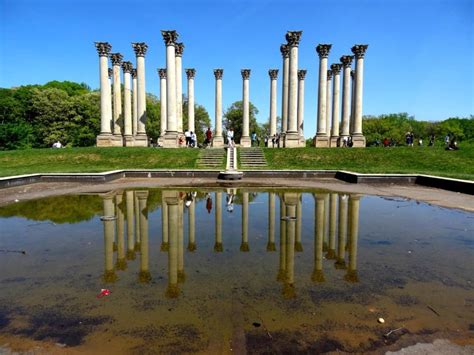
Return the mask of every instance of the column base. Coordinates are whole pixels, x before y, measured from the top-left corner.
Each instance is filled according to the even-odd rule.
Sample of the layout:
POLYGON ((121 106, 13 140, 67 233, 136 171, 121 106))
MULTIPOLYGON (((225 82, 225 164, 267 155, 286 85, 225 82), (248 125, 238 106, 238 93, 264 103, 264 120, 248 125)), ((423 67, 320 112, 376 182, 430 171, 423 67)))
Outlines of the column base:
POLYGON ((163 147, 164 137, 164 135, 160 136, 157 140, 157 143, 159 147, 163 147))
POLYGON ((300 147, 300 137, 297 132, 287 132, 285 136, 284 143, 285 148, 295 148, 300 147))
POLYGON ((275 145, 275 147, 279 147, 277 148, 283 147, 284 149, 285 145, 285 140, 286 132, 283 132, 280 134, 279 145, 275 145))
POLYGON ((365 136, 361 135, 353 135, 352 138, 353 147, 357 148, 366 147, 366 140, 365 136))
POLYGON ((222 136, 215 136, 212 140, 212 147, 219 148, 223 147, 224 145, 224 140, 222 136))
POLYGON ((300 145, 300 147, 306 147, 306 141, 305 137, 300 135, 299 139, 300 145))
POLYGON ((249 136, 242 136, 240 142, 240 146, 243 147, 251 147, 251 140, 249 136))
POLYGON ((332 136, 330 140, 330 146, 331 148, 335 147, 339 147, 340 145, 340 140, 339 136, 332 136))
POLYGON ((135 146, 135 137, 134 137, 131 135, 126 135, 128 136, 124 136, 124 145, 127 147, 131 147, 135 146))
POLYGON ((179 145, 178 132, 166 132, 166 133, 163 137, 163 147, 166 148, 179 148, 179 145))
POLYGON ((316 148, 328 148, 329 146, 330 139, 329 138, 327 135, 319 135, 317 134, 313 139, 313 143, 316 148))
POLYGON ((138 147, 148 147, 149 145, 149 143, 148 138, 146 134, 137 134, 134 138, 133 146, 138 147))
POLYGON ((122 147, 123 145, 123 140, 121 136, 117 136, 110 134, 101 134, 97 136, 96 141, 96 146, 99 147, 122 147))

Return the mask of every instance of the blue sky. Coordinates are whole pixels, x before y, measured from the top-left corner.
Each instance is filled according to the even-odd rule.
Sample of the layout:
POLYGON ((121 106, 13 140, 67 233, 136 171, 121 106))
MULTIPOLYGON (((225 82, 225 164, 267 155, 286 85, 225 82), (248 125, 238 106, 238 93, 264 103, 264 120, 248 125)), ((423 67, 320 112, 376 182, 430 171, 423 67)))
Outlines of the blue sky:
MULTIPOLYGON (((439 120, 454 116, 466 117, 474 113, 474 0, 434 0, 282 1, 152 1, 0 0, 0 88, 60 80, 84 82, 96 89, 99 83, 98 58, 93 41, 110 41, 114 52, 121 52, 128 61, 136 62, 130 42, 143 41, 149 45, 146 61, 146 79, 147 91, 159 96, 159 80, 156 69, 165 66, 165 47, 160 33, 160 29, 176 29, 185 45, 183 68, 196 67, 195 91, 196 101, 204 106, 214 120, 214 83, 213 68, 224 67, 223 92, 223 107, 227 107, 242 96, 241 68, 251 68, 250 98, 260 111, 257 119, 263 123, 269 115, 269 68, 281 68, 282 61, 279 47, 287 30, 303 30, 299 53, 299 68, 308 70, 305 83, 305 135, 310 138, 316 131, 316 123, 318 58, 314 47, 319 43, 333 43, 328 63, 338 62, 341 55, 350 53, 351 45, 358 43, 369 44, 365 61, 364 92, 364 114, 374 115, 397 112, 407 112, 420 120, 439 120)), ((281 92, 278 96, 278 115, 281 110, 281 92)), ((281 91, 281 71, 277 88, 281 91)), ((186 93, 186 82, 183 78, 183 88, 186 93)))

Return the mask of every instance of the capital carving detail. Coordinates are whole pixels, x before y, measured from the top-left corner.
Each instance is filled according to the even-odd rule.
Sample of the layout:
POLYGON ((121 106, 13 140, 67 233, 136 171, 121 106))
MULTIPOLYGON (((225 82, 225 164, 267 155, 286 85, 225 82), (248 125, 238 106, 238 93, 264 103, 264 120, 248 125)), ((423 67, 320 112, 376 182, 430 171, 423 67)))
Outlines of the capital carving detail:
POLYGON ((316 46, 316 51, 318 54, 320 58, 327 58, 329 54, 330 50, 332 46, 331 44, 318 44, 317 48, 316 46))
POLYGON ((137 71, 134 67, 131 71, 132 78, 136 78, 137 76, 137 71))
POLYGON ((289 47, 298 47, 302 35, 302 31, 287 31, 286 35, 286 39, 289 47))
POLYGON ((250 76, 251 70, 249 69, 242 69, 241 72, 242 77, 244 80, 248 80, 250 76))
POLYGON ((107 42, 95 42, 95 46, 100 57, 103 56, 104 56, 108 57, 112 48, 112 46, 107 42))
POLYGON ((131 44, 133 45, 132 46, 136 55, 136 57, 144 57, 147 51, 148 47, 148 46, 146 43, 142 42, 135 42, 131 44))
POLYGON ((175 43, 175 55, 178 57, 182 57, 182 55, 184 51, 184 47, 185 47, 183 43, 181 42, 179 43, 175 43))
POLYGON ((289 57, 290 49, 288 45, 286 44, 282 44, 280 47, 280 51, 283 57, 283 58, 287 58, 289 57))
POLYGON ((112 68, 108 68, 108 76, 110 79, 113 75, 113 69, 112 68))
POLYGON ((166 79, 167 77, 167 70, 164 68, 160 68, 158 69, 157 69, 160 79, 166 79))
POLYGON ((188 79, 194 79, 196 71, 194 68, 187 68, 189 69, 185 69, 186 74, 188 79))
POLYGON ((221 80, 223 76, 223 69, 214 69, 214 73, 216 80, 221 80))
POLYGON ((133 68, 133 66, 131 62, 129 61, 124 61, 122 64, 122 68, 124 73, 131 73, 131 72, 133 68))
POLYGON ((122 54, 118 53, 111 53, 110 56, 112 63, 113 66, 120 66, 122 62, 123 56, 122 54))
POLYGON ((359 59, 364 58, 366 50, 367 50, 368 46, 369 45, 359 44, 358 45, 354 45, 351 49, 357 59, 359 59))
POLYGON ((341 64, 332 64, 330 67, 333 75, 339 75, 341 70, 342 66, 341 64))
POLYGON ((344 68, 350 67, 354 56, 348 55, 344 55, 340 57, 340 60, 344 68))
POLYGON ((271 80, 275 80, 277 79, 279 70, 277 69, 271 69, 268 71, 269 77, 270 75, 271 80))
POLYGON ((302 69, 297 71, 299 72, 297 73, 299 81, 300 80, 304 80, 307 72, 307 70, 302 69))
POLYGON ((173 46, 175 45, 179 35, 175 30, 161 30, 162 36, 166 46, 173 46))
POLYGON ((332 78, 332 71, 331 70, 327 70, 327 80, 331 80, 332 78))

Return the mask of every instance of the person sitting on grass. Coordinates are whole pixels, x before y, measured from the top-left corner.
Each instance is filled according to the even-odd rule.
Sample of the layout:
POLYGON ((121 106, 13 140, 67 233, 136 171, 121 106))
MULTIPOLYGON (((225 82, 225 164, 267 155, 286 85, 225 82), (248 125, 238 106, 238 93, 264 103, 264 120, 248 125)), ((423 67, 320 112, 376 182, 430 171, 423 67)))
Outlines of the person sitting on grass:
POLYGON ((444 149, 447 150, 458 150, 459 148, 456 141, 454 135, 453 137, 446 148, 444 149))

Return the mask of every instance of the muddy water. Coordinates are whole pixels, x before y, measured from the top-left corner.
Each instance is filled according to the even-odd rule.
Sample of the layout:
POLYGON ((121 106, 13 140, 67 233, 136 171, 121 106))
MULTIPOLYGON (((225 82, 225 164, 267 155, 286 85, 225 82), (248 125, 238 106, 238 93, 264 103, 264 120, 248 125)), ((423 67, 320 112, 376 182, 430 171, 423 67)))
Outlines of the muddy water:
POLYGON ((406 199, 344 194, 324 191, 198 190, 139 190, 114 191, 99 195, 60 196, 10 205, 0 209, 0 344, 24 350, 36 346, 55 352, 74 351, 127 353, 174 352, 226 353, 235 352, 324 352, 338 350, 353 352, 376 350, 415 335, 420 339, 439 333, 446 337, 469 339, 474 333, 474 214, 433 206, 406 199), (101 295, 101 289, 109 290, 111 294, 101 295))

